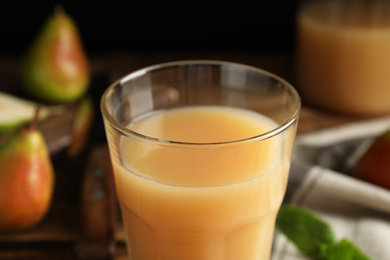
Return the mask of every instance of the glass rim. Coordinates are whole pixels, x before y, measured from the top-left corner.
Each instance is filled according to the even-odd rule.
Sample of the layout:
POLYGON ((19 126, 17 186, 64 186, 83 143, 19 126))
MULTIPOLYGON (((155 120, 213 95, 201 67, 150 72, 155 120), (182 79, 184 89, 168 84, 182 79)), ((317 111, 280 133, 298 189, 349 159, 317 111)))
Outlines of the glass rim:
POLYGON ((264 140, 276 135, 282 132, 293 124, 298 121, 299 113, 301 106, 301 99, 296 89, 288 82, 282 78, 268 71, 252 66, 235 62, 215 60, 182 60, 160 63, 142 68, 129 73, 118 79, 108 86, 108 87, 104 92, 100 101, 100 107, 104 120, 108 121, 110 125, 123 134, 134 138, 140 140, 157 143, 163 145, 200 146, 202 147, 207 146, 225 145, 252 142, 264 140), (168 140, 153 137, 131 130, 124 125, 118 122, 114 118, 109 112, 106 107, 107 98, 114 90, 118 86, 127 81, 137 78, 155 70, 171 67, 183 66, 184 65, 203 65, 230 66, 240 68, 256 72, 275 79, 283 84, 288 91, 295 99, 295 107, 285 121, 268 131, 260 134, 242 139, 232 140, 233 141, 211 142, 199 143, 168 140))

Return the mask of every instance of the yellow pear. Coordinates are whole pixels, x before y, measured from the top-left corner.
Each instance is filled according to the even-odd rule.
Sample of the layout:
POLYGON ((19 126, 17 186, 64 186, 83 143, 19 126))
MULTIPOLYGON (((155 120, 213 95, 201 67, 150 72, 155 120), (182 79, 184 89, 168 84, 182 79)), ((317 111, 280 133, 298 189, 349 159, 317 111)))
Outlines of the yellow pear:
POLYGON ((20 231, 31 228, 39 223, 46 215, 50 207, 54 190, 55 180, 55 176, 53 166, 42 133, 35 127, 38 116, 38 109, 29 127, 21 129, 0 144, 0 233, 5 232, 20 231))
POLYGON ((22 67, 22 80, 25 91, 32 97, 40 101, 51 103, 66 103, 74 101, 83 96, 89 87, 90 79, 90 69, 87 56, 83 48, 77 26, 68 14, 61 8, 57 8, 52 16, 46 22, 25 57, 22 67))
POLYGON ((70 144, 68 148, 68 155, 71 157, 75 157, 80 154, 87 145, 90 139, 89 135, 90 135, 95 111, 94 110, 92 99, 88 96, 81 99, 76 109, 75 115, 72 123, 71 140, 70 144))

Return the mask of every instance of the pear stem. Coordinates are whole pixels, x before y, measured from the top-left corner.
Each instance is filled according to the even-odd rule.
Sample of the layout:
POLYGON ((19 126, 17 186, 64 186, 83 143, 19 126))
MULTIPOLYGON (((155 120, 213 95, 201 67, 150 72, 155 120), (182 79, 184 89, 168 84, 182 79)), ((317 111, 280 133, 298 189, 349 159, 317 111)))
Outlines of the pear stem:
POLYGON ((35 130, 36 128, 39 117, 40 109, 41 111, 41 106, 37 105, 35 110, 33 118, 28 128, 31 131, 35 130))
POLYGON ((62 6, 63 5, 56 5, 54 9, 54 12, 56 16, 62 16, 64 14, 64 10, 62 6))

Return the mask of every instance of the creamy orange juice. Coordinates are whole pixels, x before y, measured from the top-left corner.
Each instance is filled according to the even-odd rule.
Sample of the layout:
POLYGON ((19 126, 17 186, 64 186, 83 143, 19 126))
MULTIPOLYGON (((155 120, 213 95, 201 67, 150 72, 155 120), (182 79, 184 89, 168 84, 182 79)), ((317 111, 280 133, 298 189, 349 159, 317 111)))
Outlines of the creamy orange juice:
MULTIPOLYGON (((113 161, 117 191, 128 241, 130 259, 137 260, 269 260, 274 229, 275 218, 285 193, 290 158, 284 154, 283 148, 285 135, 281 133, 261 139, 251 138, 275 129, 277 124, 265 116, 243 109, 213 106, 199 106, 167 110, 144 116, 132 122, 128 127, 132 130, 153 138, 140 140, 135 136, 119 140, 118 151, 122 154, 121 163, 115 157, 113 161), (153 139, 172 141, 169 143, 157 142, 153 139)), ((293 140, 288 140, 291 147, 293 140)))
POLYGON ((297 55, 297 85, 303 98, 308 101, 319 106, 341 112, 363 115, 378 115, 390 113, 390 1, 373 0, 369 1, 361 0, 348 1, 344 0, 322 0, 309 2, 302 8, 298 16, 297 55))

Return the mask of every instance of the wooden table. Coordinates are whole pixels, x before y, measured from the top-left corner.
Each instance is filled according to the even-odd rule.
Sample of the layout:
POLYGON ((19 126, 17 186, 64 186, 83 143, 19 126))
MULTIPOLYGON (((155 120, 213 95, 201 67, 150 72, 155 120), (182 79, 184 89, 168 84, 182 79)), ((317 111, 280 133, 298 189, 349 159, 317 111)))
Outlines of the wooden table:
MULTIPOLYGON (((95 207, 102 209, 96 201, 88 205, 88 201, 82 199, 83 192, 88 189, 86 172, 91 172, 92 164, 101 162, 99 167, 110 169, 110 164, 106 155, 105 160, 91 159, 93 151, 97 149, 106 149, 102 123, 98 104, 100 96, 109 83, 134 70, 157 63, 176 60, 193 59, 207 59, 222 60, 238 62, 259 67, 274 73, 294 84, 294 76, 293 56, 288 54, 234 53, 113 53, 102 55, 91 55, 90 59, 93 72, 94 79, 91 85, 90 93, 94 98, 96 109, 95 123, 90 145, 83 155, 73 158, 68 158, 63 151, 68 143, 61 141, 68 133, 73 111, 70 104, 68 115, 53 119, 50 124, 43 123, 41 126, 48 141, 52 152, 57 178, 56 192, 50 212, 41 224, 34 229, 16 234, 0 234, 0 259, 7 259, 11 260, 20 259, 79 259, 77 252, 85 237, 84 233, 86 225, 82 212, 86 209, 93 211, 95 207)), ((298 130, 299 134, 358 121, 365 119, 345 115, 341 115, 316 109, 307 105, 303 102, 298 130)), ((102 232, 113 232, 114 241, 105 241, 104 245, 114 245, 115 251, 112 257, 89 257, 85 255, 83 259, 126 259, 126 253, 122 228, 119 215, 105 215, 108 219, 102 232), (109 225, 111 217, 114 217, 113 226, 109 225)), ((20 86, 19 71, 20 61, 19 57, 2 57, 0 61, 0 91, 11 91, 20 86)))

